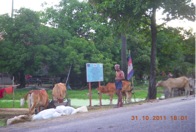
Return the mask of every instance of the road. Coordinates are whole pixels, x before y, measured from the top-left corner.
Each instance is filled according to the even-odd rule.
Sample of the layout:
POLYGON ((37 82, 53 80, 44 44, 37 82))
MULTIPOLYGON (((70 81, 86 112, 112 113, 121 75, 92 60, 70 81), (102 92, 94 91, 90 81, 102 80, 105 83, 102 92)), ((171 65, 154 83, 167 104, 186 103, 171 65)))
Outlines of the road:
POLYGON ((13 125, 6 127, 0 128, 0 131, 5 132, 65 132, 195 132, 195 97, 189 97, 188 99, 184 99, 184 97, 178 97, 176 98, 156 101, 152 102, 148 102, 141 104, 136 104, 128 105, 122 108, 113 108, 105 110, 93 110, 87 113, 79 113, 75 115, 59 117, 54 119, 46 120, 36 121, 21 123, 13 125))

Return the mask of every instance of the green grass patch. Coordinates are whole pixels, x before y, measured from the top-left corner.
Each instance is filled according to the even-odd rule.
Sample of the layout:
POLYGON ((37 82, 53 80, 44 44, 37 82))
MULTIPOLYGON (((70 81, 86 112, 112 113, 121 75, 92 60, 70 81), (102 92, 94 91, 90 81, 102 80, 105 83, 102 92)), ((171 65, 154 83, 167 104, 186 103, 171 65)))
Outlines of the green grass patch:
MULTIPOLYGON (((14 93, 14 99, 15 99, 14 103, 14 107, 13 106, 13 98, 12 94, 7 94, 3 97, 5 98, 0 99, 0 108, 15 108, 20 108, 20 99, 24 97, 24 95, 31 89, 16 89, 14 93)), ((68 90, 67 93, 68 98, 73 99, 89 99, 88 92, 89 94, 89 90, 87 89, 83 89, 85 90, 68 90)), ((147 96, 148 90, 148 86, 146 85, 138 85, 140 86, 135 86, 133 91, 135 96, 132 96, 132 97, 145 99, 147 96)), ((94 88, 92 88, 92 99, 99 99, 99 96, 96 89, 94 88)), ((157 88, 157 97, 161 97, 161 96, 163 93, 163 89, 161 88, 157 88)), ((48 89, 47 92, 49 96, 49 99, 52 99, 52 89, 48 89)), ((102 94, 102 99, 109 99, 109 96, 104 94, 102 94)), ((117 99, 117 97, 116 95, 112 98, 117 99)), ((27 107, 27 102, 25 105, 26 109, 27 107)))
POLYGON ((6 122, 5 119, 0 119, 0 126, 6 126, 6 122))

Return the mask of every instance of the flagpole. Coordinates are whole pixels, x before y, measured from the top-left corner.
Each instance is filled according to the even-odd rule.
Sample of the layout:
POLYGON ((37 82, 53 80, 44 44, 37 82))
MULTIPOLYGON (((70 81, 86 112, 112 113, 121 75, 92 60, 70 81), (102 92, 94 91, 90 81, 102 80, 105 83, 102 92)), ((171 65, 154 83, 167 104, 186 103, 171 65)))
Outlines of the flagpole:
MULTIPOLYGON (((132 86, 134 86, 133 83, 133 78, 132 76, 131 81, 132 86)), ((129 56, 131 56, 131 51, 129 49, 128 54, 129 52, 129 56)))
MULTIPOLYGON (((134 99, 136 103, 136 100, 135 100, 135 94, 134 94, 133 89, 134 89, 133 75, 131 76, 131 89, 132 89, 131 93, 134 95, 134 99)), ((128 54, 129 54, 129 59, 131 59, 131 61, 133 60, 131 59, 131 51, 130 50, 128 50, 128 54)), ((133 67, 132 67, 132 70, 133 70, 133 67)), ((131 64, 131 65, 133 65, 131 64)), ((129 61, 129 60, 128 61, 129 61)), ((132 63, 132 62, 131 62, 132 63)), ((130 72, 131 72, 131 71, 130 72)), ((128 73, 129 74, 129 73, 128 73)), ((133 73, 132 73, 133 74, 133 73)), ((129 79, 128 80, 129 80, 129 79)))
MULTIPOLYGON (((129 62, 130 52, 130 48, 128 51, 128 60, 129 62)), ((127 80, 129 80, 128 77, 128 67, 127 70, 127 80)))

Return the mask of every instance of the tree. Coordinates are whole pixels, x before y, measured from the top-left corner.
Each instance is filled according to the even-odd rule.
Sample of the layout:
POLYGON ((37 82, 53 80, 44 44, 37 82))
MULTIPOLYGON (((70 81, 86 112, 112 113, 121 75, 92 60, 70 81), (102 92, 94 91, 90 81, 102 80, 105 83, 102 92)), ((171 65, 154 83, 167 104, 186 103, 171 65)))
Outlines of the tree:
POLYGON ((38 15, 34 12, 28 9, 22 8, 18 10, 14 18, 11 22, 7 23, 4 19, 12 19, 7 16, 3 17, 5 18, 0 20, 2 20, 2 24, 1 28, 4 28, 5 33, 6 31, 5 40, 1 43, 1 47, 3 47, 1 54, 1 66, 3 71, 7 71, 12 74, 14 74, 16 79, 18 79, 19 82, 21 87, 25 87, 25 73, 30 73, 33 71, 34 67, 34 58, 35 54, 34 45, 36 45, 37 44, 36 39, 37 31, 39 28, 40 24, 38 15))
POLYGON ((167 0, 163 0, 157 1, 153 0, 151 1, 145 0, 141 3, 141 7, 142 7, 147 10, 146 11, 144 14, 146 18, 148 18, 149 19, 145 22, 150 26, 151 32, 151 59, 150 78, 148 92, 148 99, 156 99, 156 58, 156 54, 157 36, 157 31, 156 14, 157 10, 161 8, 163 9, 163 14, 166 14, 166 22, 170 21, 171 20, 179 18, 179 19, 183 19, 185 18, 189 20, 193 20, 195 19, 194 12, 194 5, 190 3, 190 0, 175 0, 171 1, 167 0))
POLYGON ((194 56, 195 52, 193 36, 189 33, 184 30, 180 29, 176 29, 169 27, 167 28, 163 28, 159 30, 159 33, 157 37, 157 48, 158 54, 157 52, 157 57, 159 61, 158 66, 161 72, 162 71, 168 72, 171 71, 174 75, 174 77, 178 77, 182 75, 185 75, 190 76, 191 72, 195 70, 193 70, 194 60, 194 56), (186 38, 183 36, 187 36, 186 38), (190 35, 185 35, 188 34, 190 35), (174 51, 175 48, 175 53, 174 51))
MULTIPOLYGON (((108 18, 112 19, 110 20, 115 22, 113 23, 115 27, 122 27, 117 31, 121 31, 121 33, 127 33, 122 31, 128 29, 129 24, 130 20, 132 20, 133 24, 135 22, 133 18, 137 18, 143 15, 146 19, 145 23, 149 25, 151 30, 151 59, 150 72, 150 76, 148 92, 148 99, 156 99, 156 86, 155 88, 156 82, 156 53, 157 35, 157 31, 156 14, 157 10, 161 8, 163 9, 163 14, 166 14, 167 18, 164 20, 169 21, 177 18, 181 19, 186 18, 192 20, 194 20, 194 5, 190 4, 190 0, 172 0, 174 1, 166 0, 162 0, 158 1, 154 0, 148 1, 150 0, 142 0, 142 2, 137 0, 132 1, 128 1, 122 0, 123 1, 98 0, 90 0, 91 3, 96 5, 101 13, 105 14, 108 18), (115 26, 116 23, 120 23, 116 25, 115 26)), ((122 45, 123 48, 126 48, 126 39, 124 34, 122 34, 122 41, 124 42, 122 45)))
MULTIPOLYGON (((101 17, 93 8, 89 3, 83 2, 79 2, 75 0, 62 0, 59 5, 55 8, 49 8, 44 12, 43 17, 46 23, 51 23, 51 26, 55 28, 55 30, 60 30, 69 32, 71 36, 70 38, 62 43, 63 47, 61 47, 64 58, 64 62, 66 62, 65 66, 70 66, 71 63, 73 67, 71 77, 72 83, 77 80, 81 81, 82 79, 82 86, 86 82, 85 63, 89 62, 93 63, 104 63, 104 71, 105 73, 104 80, 109 81, 111 77, 111 71, 115 62, 111 59, 116 57, 110 53, 112 52, 115 53, 117 49, 112 47, 114 47, 112 42, 114 41, 112 35, 111 37, 111 32, 107 26, 105 26, 105 21, 100 19, 101 17), (105 43, 109 44, 107 49, 104 43, 105 43), (102 20, 100 21, 96 21, 94 20, 102 20), (73 79, 77 77, 79 79, 73 79)), ((81 83, 77 81, 79 85, 81 83)))
POLYGON ((139 30, 141 31, 137 32, 129 33, 127 36, 127 41, 128 41, 127 45, 128 49, 131 49, 131 55, 133 63, 134 71, 134 73, 135 79, 142 80, 143 80, 144 75, 149 75, 150 63, 150 47, 149 36, 146 36, 146 31, 139 30))
POLYGON ((137 6, 137 2, 139 2, 138 0, 134 1, 120 0, 122 1, 116 0, 90 0, 89 2, 96 7, 97 7, 98 12, 100 12, 107 20, 108 18, 109 23, 112 25, 114 33, 119 36, 120 36, 121 40, 121 65, 123 72, 124 70, 126 75, 127 71, 127 33, 132 30, 129 29, 134 29, 133 27, 137 25, 136 20, 140 19, 142 11, 138 11, 137 6), (131 26, 132 24, 132 28, 130 28, 131 26))

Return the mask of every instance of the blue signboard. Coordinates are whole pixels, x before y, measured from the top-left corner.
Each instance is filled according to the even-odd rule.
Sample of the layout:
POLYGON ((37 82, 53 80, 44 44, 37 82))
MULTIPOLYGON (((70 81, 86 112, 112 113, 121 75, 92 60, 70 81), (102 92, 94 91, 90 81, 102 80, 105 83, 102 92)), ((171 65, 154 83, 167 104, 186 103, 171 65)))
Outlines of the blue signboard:
POLYGON ((99 63, 86 63, 86 68, 87 82, 98 82, 103 81, 103 64, 99 63))

